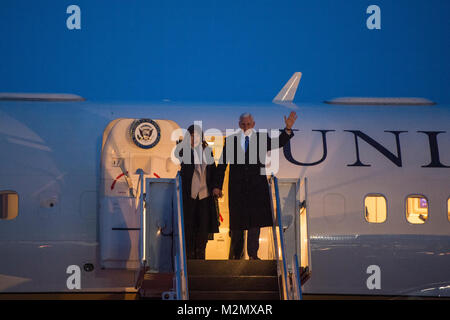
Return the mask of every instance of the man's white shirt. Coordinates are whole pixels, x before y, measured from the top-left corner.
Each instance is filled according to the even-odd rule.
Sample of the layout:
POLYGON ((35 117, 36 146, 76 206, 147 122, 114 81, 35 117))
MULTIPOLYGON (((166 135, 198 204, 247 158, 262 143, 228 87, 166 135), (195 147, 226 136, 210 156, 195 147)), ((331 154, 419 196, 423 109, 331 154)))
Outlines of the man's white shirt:
POLYGON ((240 136, 241 136, 240 140, 242 149, 245 150, 245 137, 248 136, 250 141, 252 135, 253 135, 255 130, 253 128, 251 129, 250 129, 245 132, 243 132, 242 128, 240 131, 240 136))

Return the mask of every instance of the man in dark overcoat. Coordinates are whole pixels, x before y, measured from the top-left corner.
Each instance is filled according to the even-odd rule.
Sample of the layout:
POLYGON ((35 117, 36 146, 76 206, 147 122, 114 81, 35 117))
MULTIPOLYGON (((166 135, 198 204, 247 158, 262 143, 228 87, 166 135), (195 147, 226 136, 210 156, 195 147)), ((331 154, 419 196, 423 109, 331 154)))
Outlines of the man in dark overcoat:
POLYGON ((257 252, 259 248, 260 227, 273 226, 272 212, 270 206, 270 196, 267 179, 264 169, 266 161, 267 151, 274 147, 278 148, 284 146, 293 135, 292 128, 297 118, 296 112, 291 112, 288 118, 284 117, 286 126, 277 138, 271 138, 266 132, 258 132, 254 131, 255 122, 251 114, 245 113, 240 116, 239 123, 240 131, 226 138, 219 163, 216 172, 215 188, 213 190, 213 195, 222 197, 222 187, 226 168, 230 163, 228 192, 229 198, 229 209, 231 240, 229 259, 239 259, 243 258, 244 230, 248 230, 247 239, 247 251, 250 259, 258 259, 257 252), (271 141, 275 139, 279 141, 271 141))

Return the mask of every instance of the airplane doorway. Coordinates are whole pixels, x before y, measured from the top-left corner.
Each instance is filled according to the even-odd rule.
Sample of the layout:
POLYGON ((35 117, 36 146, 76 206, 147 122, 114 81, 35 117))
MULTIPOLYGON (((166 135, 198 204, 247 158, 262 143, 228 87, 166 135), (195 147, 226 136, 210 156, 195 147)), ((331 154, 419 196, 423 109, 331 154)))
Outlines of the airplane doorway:
MULTIPOLYGON (((172 133, 181 127, 172 120, 156 119, 141 119, 119 118, 110 122, 104 131, 101 152, 99 206, 99 234, 101 267, 107 269, 135 269, 139 267, 139 235, 141 223, 138 211, 139 198, 142 191, 139 187, 140 176, 139 169, 144 172, 143 178, 175 178, 180 167, 172 161, 171 154, 176 145, 176 141, 172 137, 172 133)), ((165 226, 166 219, 161 218, 161 225, 165 226)))

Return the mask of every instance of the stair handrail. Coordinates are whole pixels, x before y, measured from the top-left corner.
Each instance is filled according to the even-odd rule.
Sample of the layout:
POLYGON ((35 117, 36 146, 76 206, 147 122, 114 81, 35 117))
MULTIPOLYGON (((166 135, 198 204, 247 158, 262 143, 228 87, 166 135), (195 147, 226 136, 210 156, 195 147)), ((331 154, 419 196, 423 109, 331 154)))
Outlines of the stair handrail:
POLYGON ((139 289, 142 285, 147 267, 146 254, 146 246, 145 248, 146 238, 145 202, 144 183, 144 172, 140 167, 135 173, 139 175, 139 179, 137 184, 138 188, 137 192, 140 191, 139 198, 136 193, 135 197, 139 199, 136 206, 136 214, 139 214, 140 223, 139 234, 138 253, 139 257, 139 267, 136 274, 135 281, 135 288, 139 289))
POLYGON ((273 230, 274 246, 275 255, 277 262, 277 268, 278 276, 282 281, 282 285, 280 289, 282 290, 282 298, 285 300, 289 300, 291 297, 288 282, 288 271, 287 267, 285 250, 284 237, 280 204, 278 184, 278 179, 272 174, 270 181, 271 189, 274 188, 276 205, 276 210, 274 210, 272 195, 272 191, 270 198, 273 221, 272 232, 273 230), (280 240, 279 238, 281 252, 279 252, 278 247, 278 239, 276 230, 278 226, 280 240))
MULTIPOLYGON (((189 300, 186 256, 184 226, 183 204, 182 199, 182 182, 180 172, 178 172, 175 180, 174 189, 174 196, 176 200, 176 207, 174 211, 174 215, 173 219, 176 219, 178 233, 177 234, 177 239, 174 239, 175 243, 176 252, 174 257, 175 261, 176 290, 177 294, 177 300, 189 300)), ((174 238, 176 233, 174 231, 174 238)))
POLYGON ((139 176, 138 187, 140 187, 140 192, 139 196, 138 209, 140 217, 139 243, 139 259, 141 267, 145 268, 146 260, 146 250, 145 246, 146 242, 146 226, 145 207, 145 203, 144 195, 145 197, 144 188, 144 172, 142 169, 138 169, 136 172, 139 176))
POLYGON ((294 254, 292 260, 292 269, 293 267, 292 276, 292 292, 291 292, 293 301, 294 300, 302 300, 302 295, 301 280, 299 268, 298 258, 297 254, 294 254))

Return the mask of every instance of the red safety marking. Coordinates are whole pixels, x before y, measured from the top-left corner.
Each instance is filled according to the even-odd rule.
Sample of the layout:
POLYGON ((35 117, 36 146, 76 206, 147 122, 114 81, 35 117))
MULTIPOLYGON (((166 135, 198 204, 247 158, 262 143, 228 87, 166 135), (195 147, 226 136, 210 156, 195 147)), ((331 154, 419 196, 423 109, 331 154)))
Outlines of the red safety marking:
MULTIPOLYGON (((118 179, 119 179, 126 174, 122 173, 116 177, 111 186, 111 190, 113 190, 118 179)), ((160 177, 158 174, 154 173, 154 174, 157 178, 161 178, 160 177)), ((128 171, 125 173, 128 174, 128 171)))
MULTIPOLYGON (((116 177, 116 178, 113 182, 111 186, 111 190, 113 190, 116 183, 118 179, 119 179, 126 174, 122 173, 120 175, 116 177)), ((127 170, 126 175, 128 172, 127 170)))

